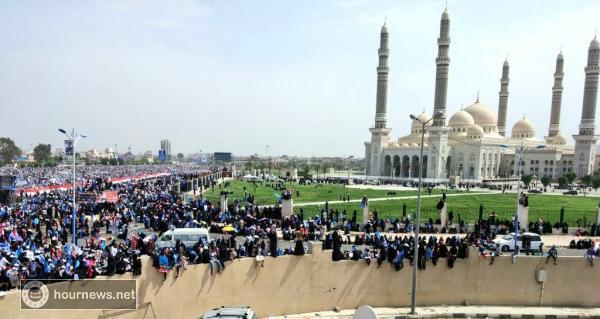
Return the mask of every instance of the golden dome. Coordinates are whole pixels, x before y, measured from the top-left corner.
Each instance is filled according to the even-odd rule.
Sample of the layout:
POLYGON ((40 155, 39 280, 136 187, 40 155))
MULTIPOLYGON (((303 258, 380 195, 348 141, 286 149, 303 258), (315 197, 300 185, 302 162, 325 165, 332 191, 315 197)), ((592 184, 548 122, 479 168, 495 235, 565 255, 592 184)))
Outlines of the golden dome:
POLYGON ((478 125, 474 125, 470 127, 469 127, 467 131, 467 136, 470 137, 476 138, 483 137, 484 133, 484 131, 482 127, 478 125))
POLYGON ((453 127, 469 127, 474 125, 475 123, 474 119, 471 115, 471 114, 463 110, 460 111, 455 113, 454 113, 449 120, 448 125, 448 126, 453 127))
POLYGON ((475 124, 476 124, 482 127, 493 126, 497 126, 497 118, 495 112, 488 106, 477 101, 463 110, 467 112, 471 115, 474 120, 475 124))
POLYGON ((512 138, 531 138, 535 137, 535 127, 533 123, 531 121, 524 117, 524 118, 515 123, 512 129, 512 138))

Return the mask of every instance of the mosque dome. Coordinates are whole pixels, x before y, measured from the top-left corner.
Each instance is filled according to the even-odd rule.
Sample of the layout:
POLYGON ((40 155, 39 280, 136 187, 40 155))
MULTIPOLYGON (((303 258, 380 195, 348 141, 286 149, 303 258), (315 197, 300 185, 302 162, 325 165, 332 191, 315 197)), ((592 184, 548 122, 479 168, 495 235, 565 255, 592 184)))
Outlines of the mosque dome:
POLYGON ((535 137, 535 127, 533 123, 529 120, 527 118, 523 117, 524 118, 515 123, 512 129, 512 138, 531 138, 535 137))
POLYGON ((423 126, 419 121, 426 123, 425 134, 427 134, 428 128, 428 127, 432 126, 432 121, 429 120, 433 117, 431 115, 425 112, 423 112, 418 115, 417 114, 417 119, 412 120, 411 131, 411 135, 416 136, 416 135, 420 135, 422 130, 423 126))
POLYGON ((567 139, 565 135, 561 132, 557 132, 559 133, 551 138, 551 143, 554 144, 560 145, 564 145, 567 143, 567 139))
POLYGON ((497 126, 497 118, 495 112, 488 106, 482 103, 478 100, 473 104, 463 110, 467 112, 473 117, 475 124, 476 124, 482 127, 489 126, 497 126))
POLYGON ((420 146, 416 143, 411 143, 410 146, 413 147, 418 147, 420 146))
POLYGON ((478 138, 479 137, 483 137, 484 133, 484 131, 482 127, 478 125, 474 125, 470 127, 469 127, 467 131, 467 136, 470 137, 478 138))
POLYGON ((448 124, 448 126, 455 128, 469 127, 474 125, 476 123, 471 115, 471 114, 463 110, 460 111, 455 113, 450 117, 448 124))
POLYGON ((429 113, 425 112, 423 112, 418 115, 417 114, 417 119, 414 119, 412 122, 412 126, 413 128, 418 127, 416 128, 422 127, 421 121, 423 123, 427 122, 426 126, 430 126, 432 125, 432 121, 429 120, 433 117, 429 113))

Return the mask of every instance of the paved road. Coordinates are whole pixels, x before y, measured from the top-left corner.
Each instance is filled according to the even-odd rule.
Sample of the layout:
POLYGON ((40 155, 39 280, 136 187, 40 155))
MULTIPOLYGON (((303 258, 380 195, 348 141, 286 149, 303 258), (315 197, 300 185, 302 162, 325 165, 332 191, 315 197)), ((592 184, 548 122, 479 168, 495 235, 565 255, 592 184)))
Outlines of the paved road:
MULTIPOLYGON (((487 306, 422 306, 416 308, 417 316, 409 316, 410 307, 392 308, 378 307, 373 309, 379 318, 396 318, 400 317, 415 318, 440 318, 445 317, 450 318, 454 317, 465 318, 481 318, 507 316, 510 318, 560 318, 582 317, 595 318, 600 315, 600 309, 597 308, 557 307, 487 306)), ((299 314, 289 314, 285 316, 272 316, 266 318, 273 319, 296 319, 313 318, 336 319, 351 319, 356 309, 344 309, 337 311, 330 311, 314 312, 299 314)))
MULTIPOLYGON (((577 250, 579 249, 571 249, 564 247, 557 246, 558 250, 559 257, 564 256, 574 256, 576 257, 583 256, 585 252, 585 249, 577 250)), ((144 229, 142 224, 134 224, 130 226, 130 233, 137 233, 138 231, 142 231, 147 234, 154 234, 154 232, 150 230, 144 229)), ((290 241, 279 239, 278 244, 281 249, 289 248, 293 249, 295 245, 295 241, 290 241)), ((243 244, 245 240, 245 237, 241 236, 236 237, 236 241, 238 245, 243 244)), ((215 233, 211 233, 210 235, 212 239, 220 238, 224 236, 223 234, 215 233)), ((342 251, 347 250, 352 250, 354 245, 342 245, 342 251)), ((85 244, 85 239, 79 239, 79 244, 81 245, 85 244)), ((363 250, 366 246, 364 245, 359 245, 358 248, 363 250)), ((545 247, 545 251, 549 250, 550 245, 546 244, 545 247)), ((545 239, 549 239, 556 236, 546 236, 545 239)), ((106 233, 101 236, 106 238, 106 233)), ((351 236, 352 240, 354 237, 354 233, 351 236)), ((454 236, 452 235, 442 235, 445 236, 454 236)), ((397 234, 403 236, 406 234, 397 234)), ((429 234, 425 234, 425 236, 429 236, 429 234)), ((511 254, 509 252, 504 254, 511 254)), ((305 248, 307 245, 305 242, 305 248)))

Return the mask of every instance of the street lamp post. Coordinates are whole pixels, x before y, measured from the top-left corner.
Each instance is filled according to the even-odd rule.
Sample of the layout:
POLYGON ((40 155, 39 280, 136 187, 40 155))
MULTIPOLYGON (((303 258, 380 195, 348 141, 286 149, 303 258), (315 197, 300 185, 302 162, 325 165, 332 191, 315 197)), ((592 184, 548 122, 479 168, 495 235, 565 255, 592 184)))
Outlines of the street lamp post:
POLYGON ((516 204, 514 218, 514 229, 515 233, 514 240, 515 250, 516 252, 519 233, 519 224, 518 215, 520 200, 520 193, 521 171, 521 161, 523 160, 523 156, 524 148, 521 142, 520 148, 514 153, 519 155, 517 165, 517 187, 516 192, 517 194, 516 199, 516 204))
POLYGON ((347 183, 349 186, 350 182, 350 173, 351 161, 353 158, 353 156, 349 156, 347 159, 347 183))
POLYGON ((421 140, 420 151, 418 184, 417 195, 416 212, 415 229, 413 261, 413 266, 411 300, 411 314, 416 314, 416 297, 417 277, 417 273, 419 242, 420 209, 421 195, 422 178, 424 143, 425 128, 427 123, 428 123, 434 119, 440 118, 444 113, 438 112, 433 117, 428 120, 424 122, 414 115, 410 114, 410 119, 418 121, 422 125, 421 136, 421 140))
MULTIPOLYGON (((519 225, 518 214, 520 201, 520 197, 521 169, 521 163, 523 159, 524 154, 526 154, 525 149, 522 142, 518 148, 515 148, 515 158, 517 161, 517 170, 516 175, 517 179, 516 200, 516 204, 514 216, 514 233, 515 231, 514 241, 515 251, 517 248, 519 233, 519 225)), ((539 145, 534 148, 542 149, 546 147, 543 145, 539 145)), ((505 145, 499 145, 505 148, 508 147, 505 145)))
POLYGON ((67 137, 71 144, 72 154, 72 167, 73 171, 72 182, 72 221, 71 219, 72 225, 72 242, 75 246, 77 244, 76 239, 77 241, 76 232, 76 159, 75 146, 78 140, 82 138, 86 138, 86 135, 76 133, 73 128, 70 135, 63 129, 59 128, 59 132, 63 133, 67 137))

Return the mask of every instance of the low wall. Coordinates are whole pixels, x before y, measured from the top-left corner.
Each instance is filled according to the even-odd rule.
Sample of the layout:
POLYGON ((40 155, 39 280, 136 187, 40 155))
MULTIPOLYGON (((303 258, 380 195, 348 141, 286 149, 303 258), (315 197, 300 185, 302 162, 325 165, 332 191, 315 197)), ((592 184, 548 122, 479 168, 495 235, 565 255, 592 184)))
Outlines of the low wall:
MULTIPOLYGON (((321 251, 320 246, 314 246, 312 254, 303 256, 286 256, 266 259, 264 268, 254 266, 254 259, 246 258, 229 263, 223 273, 211 276, 208 265, 191 265, 177 280, 172 272, 164 284, 161 275, 152 266, 150 260, 144 260, 143 273, 138 279, 139 309, 135 311, 102 311, 92 310, 68 312, 60 311, 19 310, 19 291, 14 291, 0 298, 0 312, 3 318, 24 318, 28 317, 63 318, 199 318, 206 310, 223 305, 249 305, 262 317, 267 316, 330 310, 335 307, 353 308, 366 304, 379 307, 390 306, 406 306, 410 304, 411 279, 411 267, 406 259, 404 269, 397 272, 386 262, 379 269, 374 262, 368 267, 364 261, 331 262, 331 251, 321 251)), ((543 305, 548 306, 600 306, 600 267, 590 267, 582 257, 563 257, 558 260, 558 265, 545 264, 545 257, 519 257, 516 264, 512 264, 510 256, 497 257, 493 265, 489 265, 489 258, 479 257, 473 249, 470 258, 465 260, 457 260, 453 269, 449 269, 445 259, 441 259, 436 268, 429 262, 425 271, 419 271, 417 301, 419 305, 463 304, 466 300, 471 304, 529 306, 543 305), (543 288, 542 301, 542 285, 535 280, 536 269, 547 269, 547 280, 543 288)), ((120 278, 128 278, 129 274, 120 278)))

